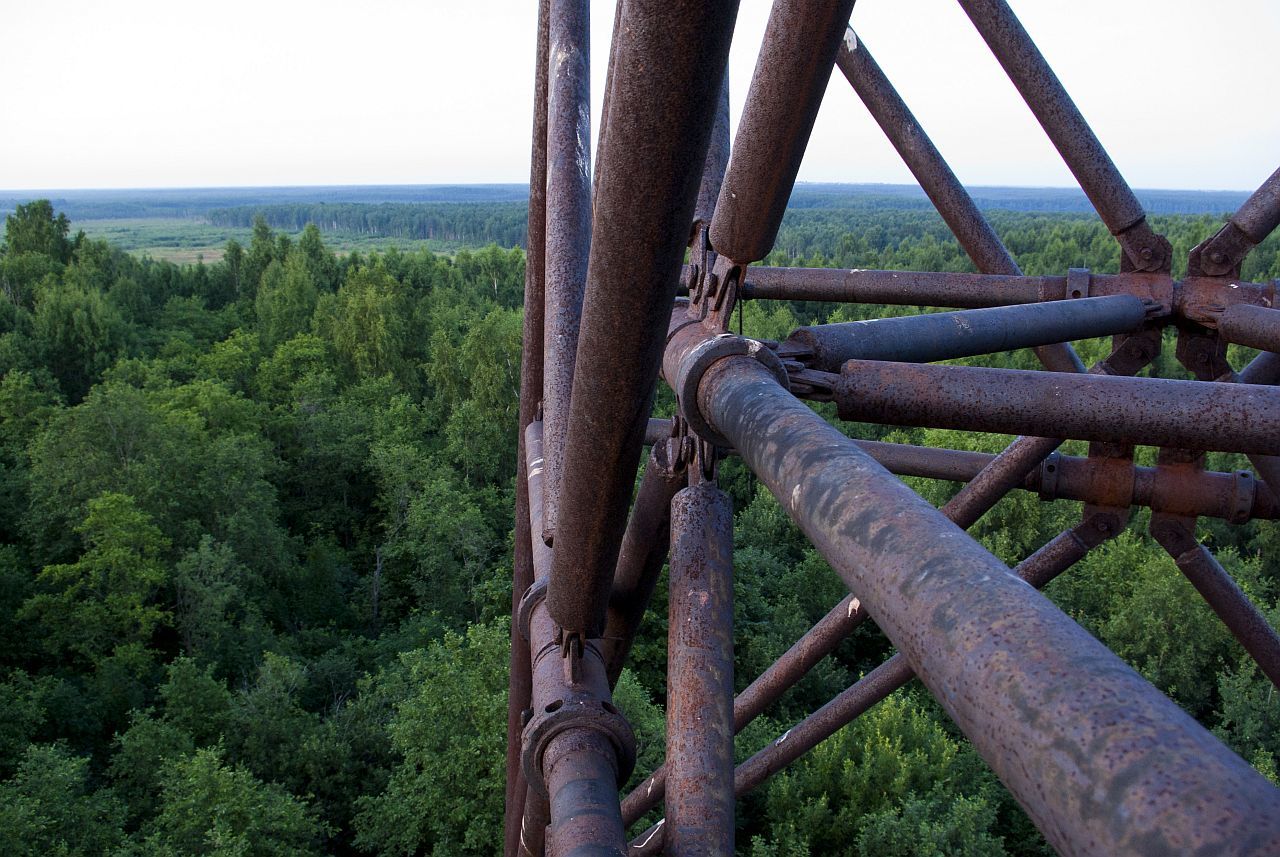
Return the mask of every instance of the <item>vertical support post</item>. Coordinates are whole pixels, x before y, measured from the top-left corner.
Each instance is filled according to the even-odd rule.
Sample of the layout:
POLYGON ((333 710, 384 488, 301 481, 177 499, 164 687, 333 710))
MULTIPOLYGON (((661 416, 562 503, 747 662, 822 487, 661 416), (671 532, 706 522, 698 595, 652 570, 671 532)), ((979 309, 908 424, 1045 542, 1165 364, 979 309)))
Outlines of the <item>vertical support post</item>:
POLYGON ((595 201, 591 254, 570 408, 567 444, 572 453, 565 461, 559 516, 575 524, 558 532, 546 604, 568 639, 598 637, 605 626, 608 599, 680 269, 737 11, 737 0, 628 0, 624 7, 609 87, 609 112, 600 160, 599 193, 595 201))
MULTIPOLYGON (((562 658, 559 632, 545 605, 545 587, 551 564, 551 548, 534 539, 534 563, 537 579, 521 603, 516 616, 522 633, 527 634, 532 649, 532 714, 522 733, 522 764, 528 787, 520 853, 540 857, 546 836, 550 836, 550 854, 589 853, 622 857, 626 847, 617 792, 635 764, 635 740, 627 721, 612 704, 599 640, 581 640, 574 655, 562 658)), ((529 451, 530 512, 533 529, 541 527, 542 422, 531 423, 525 440, 529 451)))
POLYGON ((672 502, 672 534, 669 597, 667 744, 671 787, 666 790, 667 853, 676 857, 732 854, 734 850, 733 741, 733 650, 732 511, 730 498, 713 483, 705 482, 680 491, 672 502))
MULTIPOLYGON (((739 799, 895 691, 906 685, 915 675, 903 654, 898 652, 778 739, 734 769, 734 793, 739 799)), ((1060 534, 1017 566, 1013 571, 1038 590, 1084 557, 1089 550, 1119 532, 1116 520, 1111 514, 1089 515, 1075 527, 1060 534)), ((623 801, 624 823, 631 824, 657 803, 648 797, 656 783, 665 784, 665 766, 623 801)), ((643 857, 660 853, 664 848, 667 829, 665 819, 633 841, 629 857, 643 857)), ((866 616, 863 608, 849 609, 849 615, 866 616)), ((740 730, 746 723, 739 713, 737 726, 740 730)))
POLYGON ((722 187, 730 156, 731 136, 730 127, 729 79, 726 71, 722 82, 694 213, 695 228, 700 224, 705 228, 709 228, 718 196, 722 187))
POLYGON ((555 531, 565 451, 567 425, 591 237, 590 100, 590 17, 588 0, 552 0, 549 39, 546 202, 546 322, 543 341, 546 358, 543 405, 546 470, 544 481, 544 514, 542 538, 550 544, 555 531))
POLYGON ((679 459, 678 440, 674 452, 664 440, 654 445, 640 484, 623 539, 609 602, 608 615, 602 646, 610 687, 616 685, 668 554, 671 500, 686 484, 686 470, 679 459))
POLYGON ((547 55, 549 48, 549 0, 539 2, 528 222, 526 245, 526 270, 522 335, 515 518, 514 527, 511 647, 509 674, 504 837, 504 857, 514 857, 518 852, 527 789, 520 763, 522 712, 528 707, 531 693, 530 649, 515 620, 518 606, 534 577, 529 509, 529 489, 525 475, 526 459, 525 430, 535 417, 543 386, 543 319, 546 149, 547 55))

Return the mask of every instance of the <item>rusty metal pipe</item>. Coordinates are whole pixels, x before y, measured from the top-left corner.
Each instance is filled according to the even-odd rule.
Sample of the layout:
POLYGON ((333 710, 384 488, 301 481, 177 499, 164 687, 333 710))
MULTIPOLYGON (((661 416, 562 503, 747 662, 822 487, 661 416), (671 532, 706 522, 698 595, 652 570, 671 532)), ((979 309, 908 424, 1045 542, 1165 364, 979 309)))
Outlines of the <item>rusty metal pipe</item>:
POLYGON ((547 752, 546 774, 550 793, 551 823, 548 834, 549 857, 568 857, 572 855, 599 857, 623 857, 628 850, 618 808, 616 784, 618 777, 613 749, 605 735, 589 730, 575 730, 562 733, 551 739, 547 752))
POLYGON ((671 786, 665 793, 667 825, 666 853, 679 857, 690 855, 728 855, 734 852, 733 740, 734 736, 733 675, 733 527, 731 499, 713 483, 704 482, 680 491, 671 503, 671 538, 666 755, 671 786))
POLYGON ((727 438, 850 588, 1055 848, 1069 853, 1184 852, 1198 847, 1212 853, 1238 853, 1280 846, 1280 791, 959 529, 778 384, 772 371, 750 357, 728 357, 712 365, 701 378, 697 399, 702 416, 727 438))
POLYGON ((1280 169, 1278 167, 1246 201, 1230 219, 1233 224, 1252 241, 1254 245, 1261 243, 1280 223, 1280 169))
POLYGON ((807 365, 820 371, 837 372, 848 359, 887 360, 915 363, 952 359, 1129 332, 1140 326, 1147 317, 1147 304, 1128 294, 1018 306, 997 307, 801 327, 792 333, 783 347, 807 365))
POLYGON ((774 0, 711 228, 711 244, 717 253, 741 265, 763 259, 772 248, 824 94, 831 75, 837 49, 852 11, 854 0, 774 0))
POLYGON ((960 4, 1039 122, 1112 234, 1117 237, 1129 262, 1138 270, 1167 270, 1170 259, 1169 243, 1152 232, 1145 218, 1145 211, 1030 36, 1004 0, 959 0, 960 4))
MULTIPOLYGON (((739 732, 799 681, 819 662, 837 648, 868 616, 857 599, 850 595, 842 600, 733 700, 734 732, 739 732)), ((624 825, 629 826, 664 799, 669 768, 664 763, 621 801, 624 825)))
POLYGON ((624 6, 612 76, 607 133, 600 154, 600 185, 595 204, 588 276, 570 410, 567 447, 576 452, 566 460, 559 515, 575 523, 558 534, 547 600, 551 614, 569 636, 596 637, 604 630, 608 600, 680 267, 737 10, 734 0, 659 2, 655 0, 630 0, 624 6))
MULTIPOLYGON (((866 675, 819 710, 735 769, 734 776, 735 797, 742 797, 892 693, 916 676, 900 652, 866 675)), ((1013 569, 1019 576, 1038 589, 1082 559, 1088 551, 1109 536, 1092 522, 1087 521, 1060 534, 1013 569)), ((634 857, 659 854, 664 841, 665 825, 665 819, 632 841, 631 851, 634 857)), ((624 822, 629 826, 651 807, 644 808, 628 817, 628 805, 641 789, 637 790, 623 802, 624 822)))
POLYGON ((1001 452, 944 504, 941 511, 963 529, 968 529, 992 508, 1062 444, 1062 439, 1031 436, 1020 436, 1001 452))
MULTIPOLYGON (((739 732, 828 655, 868 617, 859 599, 849 594, 734 699, 734 732, 739 732)), ((970 479, 983 470, 994 457, 987 454, 919 447, 871 441, 856 440, 857 445, 892 472, 957 480, 970 479)), ((1105 520, 1091 520, 1057 536, 1016 568, 1015 572, 1038 589, 1080 559, 1091 548, 1117 529, 1105 520)), ((668 770, 663 764, 622 801, 623 823, 629 827, 664 798, 668 770)), ((1073 459, 1078 463, 1092 463, 1085 459, 1073 459)))
POLYGON ((1280 310, 1273 309, 1247 304, 1236 304, 1227 308, 1218 319, 1218 331, 1220 336, 1227 341, 1259 349, 1267 353, 1280 352, 1280 310))
POLYGON ((1277 169, 1245 202, 1240 208, 1216 234, 1192 250, 1188 269, 1196 269, 1210 276, 1232 276, 1238 274, 1239 266, 1250 250, 1265 239, 1280 223, 1280 169, 1277 169))
POLYGON ((671 437, 672 420, 668 419, 655 418, 651 418, 647 421, 644 440, 644 446, 652 446, 656 444, 664 443, 667 439, 671 437))
POLYGON ((960 366, 849 360, 832 384, 841 419, 894 424, 1076 438, 1097 441, 1238 452, 1280 453, 1280 392, 1276 388, 1181 380, 1084 375, 960 366))
POLYGON ((504 857, 513 857, 519 849, 527 789, 520 763, 522 712, 529 706, 531 689, 530 649, 514 620, 520 600, 533 581, 533 569, 528 484, 522 477, 526 463, 525 430, 535 417, 543 386, 543 304, 544 282, 547 66, 549 46, 549 0, 539 2, 534 95, 534 107, 526 247, 526 271, 522 328, 515 520, 514 525, 511 643, 509 678, 504 825, 504 857))
POLYGON ((1022 272, 916 118, 887 78, 859 36, 849 27, 837 53, 836 64, 912 173, 976 267, 984 273, 1018 275, 1022 272))
MULTIPOLYGON (((1014 488, 1037 492, 1044 499, 1066 499, 1107 506, 1143 506, 1180 515, 1216 517, 1238 524, 1250 519, 1275 519, 1280 511, 1271 493, 1259 490, 1256 480, 1245 470, 1229 473, 1142 466, 1084 457, 1052 456, 1026 474, 1014 488), (1123 468, 1123 478, 1117 478, 1117 468, 1123 468)), ((893 474, 965 482, 979 476, 998 457, 985 453, 856 440, 858 446, 893 474)), ((942 512, 962 526, 959 519, 944 506, 942 512)))
POLYGON ((745 299, 759 299, 974 308, 1036 303, 1050 296, 1062 297, 1067 278, 986 275, 978 274, 808 268, 751 267, 747 273, 739 295, 745 299))
MULTIPOLYGON (((929 197, 978 270, 986 274, 1021 275, 1021 270, 916 119, 854 31, 849 28, 837 54, 837 64, 929 197)), ((1032 345, 1044 366, 1053 371, 1082 372, 1085 368, 1072 348, 1063 344, 1066 338, 1032 345)))
POLYGON ((1280 354, 1272 352, 1263 352, 1258 355, 1238 373, 1237 379, 1240 383, 1272 385, 1280 383, 1280 354))
POLYGON ((551 818, 548 798, 533 789, 527 789, 527 796, 520 825, 518 846, 521 857, 544 857, 546 846, 546 837, 551 818))
POLYGON ((543 540, 551 543, 556 527, 564 466, 571 395, 591 240, 590 96, 590 13, 588 0, 551 0, 548 67, 546 281, 544 347, 545 359, 543 409, 545 457, 543 540))
POLYGON ((1213 554, 1197 541, 1194 534, 1194 519, 1155 514, 1151 523, 1150 532, 1174 559, 1175 563, 1214 612, 1274 685, 1280 688, 1280 636, 1213 554))
POLYGON ((694 212, 694 223, 709 228, 718 196, 722 187, 730 156, 731 137, 729 91, 729 80, 726 72, 723 78, 710 139, 694 212))
POLYGON ((668 554, 671 500, 687 483, 687 474, 678 459, 678 447, 674 457, 667 443, 661 441, 652 448, 625 531, 612 587, 602 648, 610 687, 616 685, 668 554))
MULTIPOLYGON (((601 849, 591 853, 606 853, 625 839, 616 791, 634 767, 635 742, 627 721, 612 704, 599 640, 578 641, 576 650, 563 657, 557 627, 539 593, 549 577, 553 550, 540 539, 533 539, 536 584, 526 594, 515 617, 530 640, 532 655, 531 717, 522 731, 522 768, 530 789, 525 805, 524 842, 527 850, 539 855, 538 833, 548 825, 549 854, 568 854, 578 847, 601 849)), ((531 526, 535 530, 542 525, 543 423, 533 421, 526 430, 531 526)))

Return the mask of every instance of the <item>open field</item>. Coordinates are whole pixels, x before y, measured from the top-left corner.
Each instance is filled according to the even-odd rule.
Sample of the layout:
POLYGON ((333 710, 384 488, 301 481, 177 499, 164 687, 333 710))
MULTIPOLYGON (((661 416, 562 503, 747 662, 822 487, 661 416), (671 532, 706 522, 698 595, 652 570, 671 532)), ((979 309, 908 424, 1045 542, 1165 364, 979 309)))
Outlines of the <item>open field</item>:
MULTIPOLYGON (((90 239, 103 239, 132 254, 182 264, 193 264, 201 259, 210 265, 222 259, 227 241, 234 239, 247 247, 253 232, 250 228, 213 225, 201 219, 187 218, 118 218, 72 221, 72 231, 83 230, 90 239)), ((325 232, 325 244, 336 253, 366 252, 395 246, 403 250, 425 248, 438 252, 450 252, 458 249, 450 242, 394 238, 338 232, 325 232)), ((282 230, 293 238, 299 233, 282 230)))

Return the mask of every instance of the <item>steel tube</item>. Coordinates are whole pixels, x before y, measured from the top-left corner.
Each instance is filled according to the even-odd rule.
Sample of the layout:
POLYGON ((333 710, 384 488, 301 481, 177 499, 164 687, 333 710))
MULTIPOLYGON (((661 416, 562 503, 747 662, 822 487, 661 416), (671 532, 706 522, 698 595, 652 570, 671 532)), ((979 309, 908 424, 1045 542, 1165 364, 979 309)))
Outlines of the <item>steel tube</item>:
POLYGON ((671 788, 666 791, 667 853, 679 857, 690 855, 731 855, 734 851, 733 743, 734 734, 733 677, 733 560, 732 505, 728 496, 712 483, 702 483, 680 491, 671 503, 671 537, 666 754, 671 788))
POLYGON ((1188 268, 1211 276, 1224 277, 1237 276, 1242 261, 1253 248, 1264 240, 1280 221, 1280 169, 1277 169, 1246 201, 1241 207, 1216 234, 1192 250, 1188 268))
POLYGON ((604 735, 590 730, 575 730, 560 734, 551 740, 548 750, 547 776, 552 819, 548 837, 550 857, 568 857, 574 855, 597 857, 624 857, 627 850, 625 832, 622 827, 616 788, 617 772, 613 749, 604 735))
POLYGON ((1212 554, 1194 537, 1194 518, 1178 519, 1163 515, 1152 517, 1151 533, 1174 559, 1175 563, 1214 612, 1274 685, 1280 688, 1280 635, 1212 554))
POLYGON ((1261 243, 1280 223, 1280 168, 1277 168, 1229 220, 1255 245, 1261 243))
MULTIPOLYGON (((735 769, 734 775, 735 797, 742 797, 892 693, 916 676, 901 653, 894 655, 805 720, 735 769)), ((1075 564, 1105 537, 1097 528, 1086 522, 1060 534, 1013 569, 1019 576, 1038 589, 1075 564)), ((665 820, 632 842, 633 857, 659 853, 664 842, 665 820)), ((637 790, 623 802, 624 822, 629 826, 651 807, 635 807, 638 811, 629 817, 628 806, 641 789, 637 790)), ((858 607, 856 611, 865 616, 865 611, 858 607)))
POLYGON ((724 435, 838 573, 1054 846, 1065 853, 1185 852, 1198 846, 1215 853, 1240 853, 1280 847, 1280 792, 1104 647, 830 425, 780 387, 769 370, 748 357, 730 357, 713 364, 699 382, 700 412, 724 435))
MULTIPOLYGON (((799 681, 819 662, 837 648, 868 616, 854 596, 847 596, 832 609, 733 700, 734 732, 739 732, 799 681)), ((662 764, 621 802, 624 825, 629 826, 664 799, 668 773, 668 765, 662 764)))
POLYGON ((1075 300, 887 318, 802 327, 791 333, 786 346, 811 368, 836 373, 848 359, 889 360, 916 363, 952 359, 1129 332, 1146 320, 1146 304, 1128 294, 1075 300))
MULTIPOLYGON (((1180 515, 1213 517, 1240 523, 1249 519, 1272 519, 1280 515, 1280 510, 1269 492, 1261 491, 1247 470, 1230 473, 1193 470, 1175 472, 1173 468, 1137 466, 1092 458, 1057 456, 1030 470, 1013 488, 1038 492, 1043 499, 1064 499, 1111 506, 1143 506, 1180 515), (1124 467, 1124 477, 1117 480, 1115 467, 1124 467)), ((965 482, 983 474, 999 456, 983 453, 856 440, 859 447, 893 474, 965 482)), ((950 503, 941 510, 962 527, 968 527, 949 509, 950 503)))
POLYGON ((1018 486, 1034 468, 1061 445, 1062 439, 1030 436, 1019 436, 945 503, 941 511, 962 528, 967 530, 1014 488, 1018 486))
POLYGON ((590 13, 588 0, 551 0, 550 46, 548 75, 546 281, 544 347, 545 359, 543 409, 545 456, 543 539, 551 543, 555 532, 563 473, 571 394, 591 239, 590 96, 590 13))
POLYGON ((747 272, 740 296, 745 299, 762 299, 972 308, 1037 303, 1047 291, 1060 297, 1065 289, 1065 278, 898 271, 752 267, 747 272))
POLYGON ((546 835, 550 820, 550 808, 548 798, 529 788, 524 806, 524 814, 520 823, 518 847, 521 857, 544 857, 546 846, 546 835))
POLYGON ((1211 553, 1202 544, 1175 558, 1176 564, 1274 685, 1280 688, 1280 637, 1262 614, 1211 553))
POLYGON ((695 229, 699 224, 709 229, 718 196, 722 187, 730 156, 731 135, 728 75, 725 73, 717 103, 715 116, 694 212, 695 229))
POLYGON ((1168 269, 1168 245, 1152 233, 1145 219, 1145 211, 1088 124, 1027 32, 1004 0, 959 0, 960 4, 1039 122, 1112 234, 1116 236, 1133 266, 1139 270, 1168 269))
POLYGON ((624 6, 613 70, 607 131, 600 154, 600 187, 594 210, 592 247, 570 411, 567 447, 576 452, 566 460, 559 516, 574 523, 558 534, 547 600, 551 614, 569 636, 597 637, 604 629, 607 604, 672 304, 737 9, 735 0, 713 2, 630 0, 624 6))
POLYGON ((522 328, 515 518, 514 527, 511 644, 510 648, 504 828, 504 856, 513 857, 519 848, 527 788, 520 765, 522 711, 528 707, 531 693, 530 650, 514 619, 521 599, 533 580, 533 572, 528 485, 523 476, 526 463, 525 430, 534 419, 542 392, 545 211, 547 56, 549 49, 549 0, 539 2, 534 95, 534 107, 526 247, 526 271, 522 328))
MULTIPOLYGON (((979 271, 986 274, 1021 275, 1021 270, 923 129, 854 31, 850 27, 837 55, 837 64, 915 177, 979 271)), ((1044 366, 1053 371, 1084 372, 1084 366, 1071 347, 1058 340, 1032 345, 1044 366)))
POLYGON ((833 383, 840 418, 881 423, 1074 438, 1096 441, 1239 452, 1280 453, 1280 392, 1272 388, 1210 382, 1055 373, 974 367, 849 360, 833 383))
MULTIPOLYGON (((799 681, 821 660, 828 655, 868 617, 859 599, 850 595, 845 598, 734 699, 734 728, 739 732, 799 681)), ((912 474, 961 480, 978 475, 994 456, 984 454, 908 446, 869 441, 854 441, 866 452, 892 472, 901 473, 894 466, 916 470, 924 463, 927 469, 912 474)), ((1014 571, 1038 589, 1084 556, 1091 547, 1114 534, 1114 528, 1102 526, 1102 521, 1089 521, 1057 536, 1018 566, 1014 571)), ((628 827, 660 802, 665 795, 667 768, 664 764, 622 801, 623 822, 628 827)))
POLYGON ((1269 352, 1262 352, 1242 369, 1237 378, 1240 383, 1272 385, 1280 383, 1280 354, 1269 352))
MULTIPOLYGON (((549 823, 547 835, 550 855, 571 853, 577 848, 598 849, 587 853, 622 853, 608 850, 625 842, 617 796, 619 781, 629 774, 634 757, 634 740, 624 718, 613 708, 599 640, 582 641, 572 664, 562 655, 557 625, 550 616, 544 600, 534 601, 526 619, 532 654, 531 718, 522 732, 522 763, 530 789, 525 808, 524 847, 538 855, 538 831, 549 823)), ((543 423, 533 421, 526 431, 531 526, 535 531, 542 525, 543 423)), ((535 576, 540 583, 549 577, 553 550, 539 539, 533 540, 535 576)))
POLYGON ((668 419, 651 418, 647 421, 644 440, 644 445, 651 446, 664 442, 671 437, 672 420, 668 419))
POLYGON ((666 442, 653 445, 625 531, 612 587, 602 648, 610 687, 616 685, 668 554, 671 501, 687 482, 685 469, 673 458, 666 442))
POLYGON ((711 244, 717 253, 741 265, 763 259, 773 245, 820 106, 832 72, 836 53, 855 0, 775 0, 771 11, 711 229, 711 244))
POLYGON ((1227 308, 1218 319, 1218 333, 1225 340, 1269 352, 1280 352, 1280 310, 1273 309, 1247 304, 1236 304, 1227 308))
POLYGON ((987 274, 1021 275, 1020 269, 916 118, 891 84, 861 39, 849 28, 837 52, 837 65, 929 198, 976 267, 987 274))

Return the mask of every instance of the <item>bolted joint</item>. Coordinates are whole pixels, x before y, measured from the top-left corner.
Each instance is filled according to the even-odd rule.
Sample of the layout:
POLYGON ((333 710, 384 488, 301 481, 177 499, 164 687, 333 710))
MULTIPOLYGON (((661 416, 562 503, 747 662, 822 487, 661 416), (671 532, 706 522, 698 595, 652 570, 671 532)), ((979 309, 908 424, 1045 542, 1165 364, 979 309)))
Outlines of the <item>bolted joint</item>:
POLYGON ((677 308, 668 340, 663 363, 663 377, 675 392, 679 408, 691 431, 703 439, 721 448, 732 448, 732 443, 714 428, 701 414, 698 403, 698 387, 707 370, 718 361, 731 356, 749 356, 763 364, 786 390, 790 389, 787 372, 780 358, 762 342, 728 333, 714 334, 702 325, 677 323, 676 318, 684 319, 683 311, 677 308))
POLYGON ((1241 261, 1258 242, 1245 232, 1233 219, 1226 224, 1213 236, 1191 250, 1188 265, 1188 274, 1192 276, 1199 275, 1215 277, 1239 277, 1241 261))
POLYGON ((573 694, 566 694, 547 703, 535 713, 523 729, 521 765, 527 783, 541 796, 549 797, 545 774, 546 766, 544 758, 548 747, 555 738, 575 730, 583 730, 599 734, 605 737, 614 750, 617 774, 617 787, 622 788, 634 769, 636 758, 636 742, 634 733, 626 719, 612 703, 606 700, 573 694))
POLYGON ((1156 512, 1152 514, 1149 529, 1151 535, 1177 562, 1190 553, 1199 549, 1199 543, 1195 536, 1195 518, 1179 516, 1156 512))

